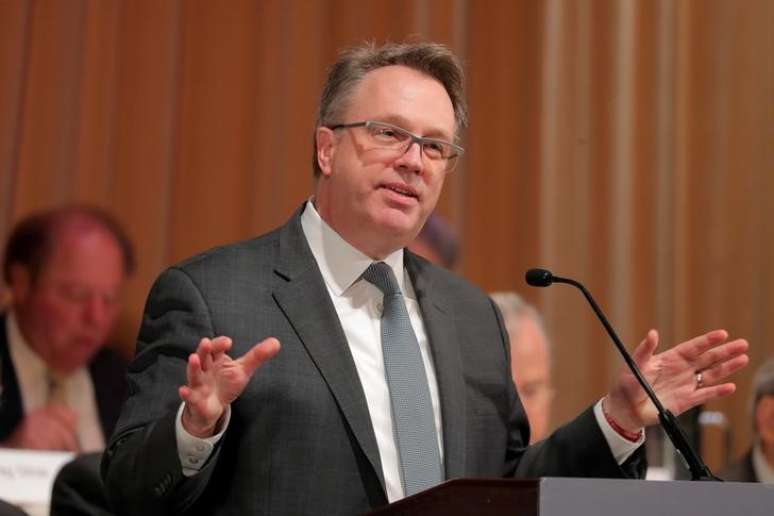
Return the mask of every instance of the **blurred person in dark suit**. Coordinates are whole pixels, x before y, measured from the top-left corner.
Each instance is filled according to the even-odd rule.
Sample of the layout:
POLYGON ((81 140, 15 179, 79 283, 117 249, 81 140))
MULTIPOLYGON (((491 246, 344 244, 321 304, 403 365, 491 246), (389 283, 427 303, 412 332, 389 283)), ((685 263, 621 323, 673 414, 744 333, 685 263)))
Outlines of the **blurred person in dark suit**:
POLYGON ((408 245, 407 249, 437 265, 453 270, 458 260, 458 239, 453 229, 444 218, 436 213, 432 213, 428 218, 416 238, 408 245))
POLYGON ((125 392, 125 362, 103 346, 119 312, 122 285, 134 266, 133 250, 125 234, 112 217, 97 208, 73 205, 33 214, 20 221, 11 232, 4 253, 3 274, 11 294, 10 308, 0 316, 0 445, 15 448, 85 452, 102 450, 115 424, 125 392))
POLYGON ((751 405, 754 439, 752 446, 742 457, 728 467, 720 476, 728 481, 749 482, 758 482, 770 484, 774 484, 774 359, 769 359, 756 371, 753 381, 753 392, 751 405))
POLYGON ((542 318, 535 308, 514 292, 495 292, 490 295, 501 311, 510 341, 511 359, 511 373, 530 425, 530 443, 536 442, 544 438, 548 433, 552 403, 554 395, 551 378, 551 346, 545 330, 542 318))
POLYGON ((0 516, 27 516, 27 513, 22 510, 16 506, 6 502, 0 499, 0 516))
POLYGON ((101 452, 92 452, 76 456, 72 461, 65 464, 58 473, 52 487, 50 511, 50 516, 109 516, 113 514, 108 502, 100 474, 101 452))

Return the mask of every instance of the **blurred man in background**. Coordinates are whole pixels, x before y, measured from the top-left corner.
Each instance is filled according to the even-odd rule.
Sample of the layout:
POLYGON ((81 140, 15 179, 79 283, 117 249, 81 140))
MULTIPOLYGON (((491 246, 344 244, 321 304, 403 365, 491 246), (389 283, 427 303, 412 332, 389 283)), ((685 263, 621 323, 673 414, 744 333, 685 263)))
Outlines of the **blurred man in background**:
POLYGON ((547 337, 541 316, 534 307, 526 302, 515 292, 496 292, 490 295, 501 311, 510 340, 511 352, 511 373, 530 425, 530 444, 539 441, 547 435, 550 421, 551 407, 554 393, 551 380, 551 354, 550 343, 547 337))
POLYGON ((721 476, 728 481, 774 483, 774 359, 768 359, 757 371, 753 380, 752 415, 753 421, 754 441, 751 449, 735 463, 730 466, 721 476))
POLYGON ((10 306, 0 317, 0 445, 17 448, 87 452, 103 449, 116 421, 125 392, 124 380, 125 363, 103 346, 120 310, 120 293, 125 280, 133 270, 134 258, 130 242, 118 224, 107 214, 97 209, 83 206, 69 206, 34 214, 19 222, 12 231, 4 252, 3 275, 11 294, 10 306))

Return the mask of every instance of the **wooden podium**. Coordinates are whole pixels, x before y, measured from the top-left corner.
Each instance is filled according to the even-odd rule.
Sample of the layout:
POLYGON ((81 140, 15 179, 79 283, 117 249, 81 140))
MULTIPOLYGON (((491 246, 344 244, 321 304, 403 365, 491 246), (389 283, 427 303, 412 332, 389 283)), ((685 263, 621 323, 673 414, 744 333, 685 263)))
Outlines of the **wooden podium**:
POLYGON ((752 516, 774 516, 774 485, 712 482, 668 481, 670 482, 614 479, 542 478, 533 480, 479 479, 456 479, 369 513, 375 516, 414 516, 459 515, 482 516, 506 515, 523 516, 723 516, 735 515, 752 516))

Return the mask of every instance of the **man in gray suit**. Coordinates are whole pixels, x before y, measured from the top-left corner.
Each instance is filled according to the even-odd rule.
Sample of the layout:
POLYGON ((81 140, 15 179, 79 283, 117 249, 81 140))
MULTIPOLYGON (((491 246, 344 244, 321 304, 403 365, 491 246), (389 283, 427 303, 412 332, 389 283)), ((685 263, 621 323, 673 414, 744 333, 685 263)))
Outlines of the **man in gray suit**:
MULTIPOLYGON (((606 397, 539 444, 528 448, 529 428, 510 375, 507 334, 498 311, 485 293, 450 273, 402 249, 412 241, 437 202, 445 178, 463 151, 456 143, 466 123, 462 72, 453 53, 437 43, 357 47, 343 54, 331 70, 322 95, 314 145, 315 193, 283 227, 256 239, 208 251, 163 272, 151 289, 138 339, 137 354, 129 369, 130 395, 102 464, 107 490, 116 511, 127 514, 358 514, 394 501, 417 490, 405 480, 427 461, 441 459, 436 478, 424 487, 456 476, 631 476, 641 473, 641 428, 657 419, 631 375, 622 372, 606 397), (400 288, 402 343, 412 341, 420 368, 416 404, 427 400, 427 411, 416 418, 429 421, 434 453, 406 458, 406 420, 394 395, 401 386, 390 382, 388 371, 395 335, 381 330, 396 319, 386 314, 395 304, 369 274, 373 266, 400 288)), ((728 341, 725 331, 712 331, 656 356, 657 334, 652 330, 634 355, 669 407, 677 412, 734 391, 723 378, 746 364, 746 341, 728 341)), ((427 426, 413 436, 427 446, 427 426)))

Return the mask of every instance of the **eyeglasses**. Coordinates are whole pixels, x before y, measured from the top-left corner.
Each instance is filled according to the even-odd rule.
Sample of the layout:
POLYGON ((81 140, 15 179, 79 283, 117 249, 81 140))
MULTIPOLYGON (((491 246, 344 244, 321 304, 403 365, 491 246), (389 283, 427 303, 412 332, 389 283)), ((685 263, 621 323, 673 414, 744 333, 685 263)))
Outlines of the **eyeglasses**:
POLYGON ((332 130, 355 128, 363 127, 368 138, 372 148, 394 151, 396 156, 404 154, 415 142, 419 145, 421 154, 427 158, 435 165, 442 166, 447 173, 453 170, 459 157, 464 153, 464 148, 447 141, 433 138, 421 137, 397 126, 388 123, 369 120, 365 121, 327 126, 332 130))

